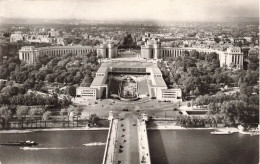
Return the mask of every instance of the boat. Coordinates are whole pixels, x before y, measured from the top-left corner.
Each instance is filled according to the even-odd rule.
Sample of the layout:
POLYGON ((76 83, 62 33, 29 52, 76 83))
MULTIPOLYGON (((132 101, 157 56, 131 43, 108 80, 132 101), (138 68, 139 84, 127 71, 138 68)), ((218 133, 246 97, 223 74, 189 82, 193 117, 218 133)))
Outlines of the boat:
POLYGON ((249 135, 254 136, 259 135, 259 132, 251 132, 251 134, 249 135))
POLYGON ((257 128, 246 129, 244 126, 240 125, 238 127, 238 132, 242 134, 248 134, 252 136, 260 135, 259 134, 259 124, 257 128))
POLYGON ((22 141, 14 142, 0 143, 0 145, 5 146, 34 146, 39 144, 34 141, 26 140, 28 141, 22 141))
POLYGON ((233 134, 233 132, 227 131, 213 131, 215 132, 211 132, 211 134, 216 135, 226 135, 233 134))

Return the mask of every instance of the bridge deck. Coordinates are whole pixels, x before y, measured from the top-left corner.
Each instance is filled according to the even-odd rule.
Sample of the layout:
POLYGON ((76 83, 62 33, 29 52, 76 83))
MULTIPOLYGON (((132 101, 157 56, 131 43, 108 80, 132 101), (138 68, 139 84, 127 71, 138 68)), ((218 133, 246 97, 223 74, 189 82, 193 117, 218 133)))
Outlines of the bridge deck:
POLYGON ((122 162, 120 163, 129 164, 135 164, 139 163, 139 154, 138 145, 137 124, 137 117, 135 116, 128 116, 131 114, 123 114, 119 117, 121 118, 124 119, 119 121, 118 125, 117 142, 118 146, 116 147, 115 156, 115 163, 122 162), (135 126, 133 126, 133 124, 134 122, 135 126))
POLYGON ((150 155, 145 122, 140 122, 137 117, 137 116, 132 113, 128 113, 123 113, 119 114, 119 119, 112 120, 111 126, 108 134, 108 138, 106 148, 104 155, 103 164, 133 164, 144 163, 150 164, 150 155))

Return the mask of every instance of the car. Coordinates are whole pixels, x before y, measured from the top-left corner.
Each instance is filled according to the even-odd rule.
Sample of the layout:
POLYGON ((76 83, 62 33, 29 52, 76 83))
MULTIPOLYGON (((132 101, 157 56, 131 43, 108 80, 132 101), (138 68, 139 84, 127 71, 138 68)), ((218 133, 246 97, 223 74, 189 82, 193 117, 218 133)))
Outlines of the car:
POLYGON ((122 110, 124 111, 128 111, 128 109, 126 108, 124 109, 122 110))
POLYGON ((131 125, 136 126, 136 124, 134 123, 131 125))

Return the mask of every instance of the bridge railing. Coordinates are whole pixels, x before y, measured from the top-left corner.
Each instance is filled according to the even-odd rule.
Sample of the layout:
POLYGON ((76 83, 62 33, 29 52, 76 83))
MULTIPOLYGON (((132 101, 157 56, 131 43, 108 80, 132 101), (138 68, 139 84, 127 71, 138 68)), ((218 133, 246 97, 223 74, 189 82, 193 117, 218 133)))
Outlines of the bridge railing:
POLYGON ((109 131, 108 130, 108 135, 106 143, 106 145, 104 153, 103 160, 102 164, 105 164, 107 160, 107 156, 109 144, 111 136, 111 133, 112 129, 111 131, 113 124, 113 118, 110 122, 109 131))

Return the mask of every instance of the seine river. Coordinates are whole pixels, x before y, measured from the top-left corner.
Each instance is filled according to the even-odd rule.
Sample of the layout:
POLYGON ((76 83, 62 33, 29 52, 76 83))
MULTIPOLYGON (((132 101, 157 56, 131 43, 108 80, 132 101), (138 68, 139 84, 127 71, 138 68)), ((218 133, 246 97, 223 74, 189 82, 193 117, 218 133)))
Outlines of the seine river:
POLYGON ((37 132, 18 134, 0 134, 0 142, 24 140, 33 140, 39 143, 39 145, 35 147, 21 149, 20 147, 0 146, 0 163, 5 164, 98 164, 102 163, 102 160, 105 148, 105 144, 107 135, 107 131, 47 131, 43 132, 37 132), (85 146, 82 144, 88 144, 85 146))
MULTIPOLYGON (((209 130, 164 130, 160 131, 156 130, 148 131, 149 143, 152 161, 153 164, 246 164, 257 164, 259 160, 258 156, 259 152, 258 149, 259 143, 258 136, 254 136, 238 134, 228 135, 211 135, 209 130)), ((0 142, 23 140, 33 140, 39 143, 39 145, 35 147, 21 149, 20 147, 0 146, 0 162, 4 164, 57 164, 101 164, 103 156, 107 134, 107 131, 47 131, 43 132, 37 132, 18 134, 0 134, 0 142)))
POLYGON ((153 164, 258 164, 259 160, 259 136, 253 136, 240 134, 236 133, 231 135, 211 135, 209 130, 162 130, 160 131, 156 130, 148 131, 149 145, 150 146, 151 160, 153 164))

